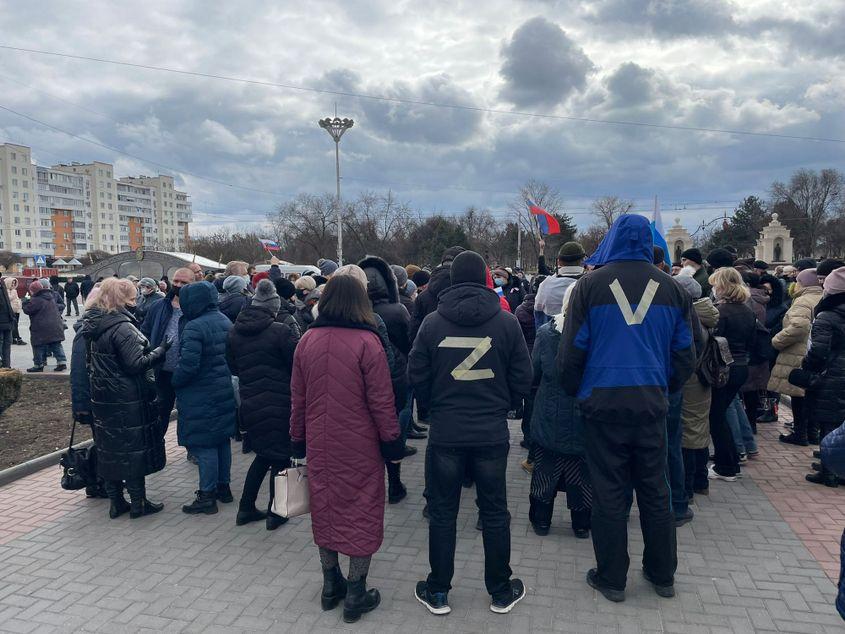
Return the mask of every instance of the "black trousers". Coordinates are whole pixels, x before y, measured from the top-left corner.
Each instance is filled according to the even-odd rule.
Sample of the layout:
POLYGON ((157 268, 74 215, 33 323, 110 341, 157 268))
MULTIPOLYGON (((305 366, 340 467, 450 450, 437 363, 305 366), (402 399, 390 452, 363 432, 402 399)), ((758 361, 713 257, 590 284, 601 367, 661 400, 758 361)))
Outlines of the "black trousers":
POLYGON ((176 398, 175 390, 172 386, 172 379, 173 373, 165 370, 159 370, 156 374, 156 384, 157 400, 156 404, 158 412, 162 435, 166 434, 169 424, 170 416, 173 410, 175 404, 176 398))
POLYGON ((640 420, 633 424, 609 424, 586 419, 585 424, 587 462, 593 489, 593 503, 591 521, 593 542, 597 564, 598 579, 601 585, 624 591, 629 564, 627 527, 632 488, 636 493, 644 542, 643 567, 656 584, 669 585, 673 583, 677 562, 675 523, 670 503, 667 458, 666 420, 662 418, 657 420, 640 420))
POLYGON ((15 312, 14 316, 13 329, 12 331, 13 341, 17 341, 21 340, 19 332, 19 324, 20 314, 15 312))
POLYGON ((682 449, 685 475, 685 492, 689 500, 692 497, 695 490, 709 489, 708 469, 707 469, 709 458, 709 447, 696 449, 682 449))
POLYGON ((714 448, 714 470, 722 476, 735 476, 740 472, 739 458, 731 431, 726 419, 727 409, 740 389, 747 379, 748 373, 748 366, 731 366, 728 382, 724 387, 713 389, 709 415, 710 431, 714 448))
POLYGON ((259 491, 264 479, 269 471, 270 474, 269 483, 269 503, 272 504, 274 494, 273 483, 273 477, 277 471, 287 467, 287 462, 283 465, 275 465, 267 459, 256 454, 246 474, 241 498, 239 504, 240 510, 252 510, 255 506, 259 491))
POLYGON ((808 430, 807 425, 808 422, 806 416, 805 402, 806 397, 793 396, 791 399, 791 407, 793 415, 793 432, 799 437, 806 438, 808 430))
POLYGON ((2 367, 5 368, 11 368, 11 349, 13 337, 13 333, 11 329, 0 330, 0 352, 2 367))
POLYGON ((66 315, 69 316, 71 315, 71 304, 75 311, 75 315, 79 317, 79 312, 78 297, 71 298, 67 298, 66 315))
POLYGON ((468 465, 476 484, 477 502, 483 527, 482 533, 485 557, 485 582, 488 593, 495 599, 509 597, 511 592, 510 541, 510 517, 507 506, 506 483, 506 470, 509 445, 503 444, 481 447, 443 447, 429 444, 426 463, 426 476, 429 512, 429 558, 431 569, 427 582, 430 592, 448 592, 454 573, 454 560, 456 544, 456 524, 464 476, 468 465))

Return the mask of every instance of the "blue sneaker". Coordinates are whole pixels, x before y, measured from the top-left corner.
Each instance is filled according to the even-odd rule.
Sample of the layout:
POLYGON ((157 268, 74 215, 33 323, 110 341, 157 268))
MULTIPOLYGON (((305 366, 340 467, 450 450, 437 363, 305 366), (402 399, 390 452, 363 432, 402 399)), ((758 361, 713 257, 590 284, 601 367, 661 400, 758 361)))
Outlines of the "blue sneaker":
POLYGON ((429 592, 426 581, 419 581, 416 586, 415 595, 416 599, 428 609, 432 614, 439 615, 446 615, 452 611, 448 603, 447 593, 438 592, 434 593, 429 592))

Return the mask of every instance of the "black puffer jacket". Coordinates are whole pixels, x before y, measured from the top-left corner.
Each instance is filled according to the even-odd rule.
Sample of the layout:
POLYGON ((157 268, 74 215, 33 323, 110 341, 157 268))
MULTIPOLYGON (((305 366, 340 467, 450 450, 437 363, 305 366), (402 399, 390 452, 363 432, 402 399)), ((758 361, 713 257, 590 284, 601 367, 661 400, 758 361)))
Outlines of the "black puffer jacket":
POLYGON ((367 273, 368 283, 368 295, 372 303, 374 312, 382 318, 386 326, 389 340, 401 377, 398 384, 394 382, 394 388, 398 409, 403 409, 406 398, 401 395, 407 393, 405 376, 407 365, 407 356, 412 348, 409 334, 410 316, 404 306, 399 302, 399 294, 396 279, 390 266, 381 258, 374 256, 369 256, 357 264, 367 273))
POLYGON ((295 332, 297 340, 301 337, 302 331, 296 318, 297 310, 295 306, 289 301, 282 299, 280 309, 276 316, 275 321, 287 326, 291 328, 295 332))
POLYGON ((410 330, 410 336, 412 344, 422 323, 426 316, 436 310, 438 305, 438 297, 441 292, 451 286, 451 262, 437 267, 432 271, 429 282, 424 290, 419 293, 415 301, 415 308, 412 313, 413 319, 410 330))
POLYGON ((290 384, 294 352, 299 339, 298 327, 289 314, 280 312, 284 321, 277 321, 268 308, 251 306, 244 309, 239 315, 228 335, 226 356, 230 371, 239 378, 241 428, 249 435, 251 445, 259 456, 266 458, 275 466, 286 467, 290 457, 290 429, 289 424, 291 403, 290 384))
POLYGON ((810 338, 811 346, 802 364, 805 370, 821 373, 822 377, 818 385, 807 391, 812 419, 821 425, 823 431, 839 426, 845 417, 845 293, 824 297, 816 307, 810 338))
POLYGON ((232 323, 235 322, 240 312, 245 308, 250 305, 251 299, 249 295, 243 292, 233 293, 225 292, 220 293, 219 308, 220 312, 229 318, 232 323))
POLYGON ((90 351, 90 393, 94 432, 97 442, 98 475, 106 480, 122 480, 141 477, 162 470, 166 462, 163 436, 154 404, 156 395, 153 366, 164 359, 166 347, 161 346, 152 351, 147 340, 138 329, 134 317, 125 311, 107 312, 92 307, 85 312, 81 332, 90 351))
POLYGON ((296 309, 294 316, 300 330, 300 336, 306 332, 313 322, 315 318, 311 307, 305 305, 296 309))

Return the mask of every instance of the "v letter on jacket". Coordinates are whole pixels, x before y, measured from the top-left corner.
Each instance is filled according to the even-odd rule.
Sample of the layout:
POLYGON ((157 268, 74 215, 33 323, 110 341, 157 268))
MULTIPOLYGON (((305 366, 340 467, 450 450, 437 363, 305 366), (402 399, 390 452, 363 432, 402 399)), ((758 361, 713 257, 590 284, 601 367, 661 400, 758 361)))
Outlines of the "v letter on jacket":
POLYGON ((630 303, 618 279, 614 279, 610 286, 611 291, 617 303, 628 326, 639 325, 643 323, 659 287, 659 283, 654 280, 649 281, 639 302, 635 311, 631 310, 630 303))

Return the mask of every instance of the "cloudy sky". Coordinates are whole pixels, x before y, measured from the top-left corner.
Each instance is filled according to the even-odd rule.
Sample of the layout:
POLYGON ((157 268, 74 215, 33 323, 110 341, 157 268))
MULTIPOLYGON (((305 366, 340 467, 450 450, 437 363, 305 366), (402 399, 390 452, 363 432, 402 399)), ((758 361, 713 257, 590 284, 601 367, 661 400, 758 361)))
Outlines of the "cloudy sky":
POLYGON ((123 3, 0 0, 0 44, 318 89, 328 93, 226 81, 0 49, 0 105, 50 125, 53 129, 0 109, 0 139, 32 146, 38 163, 99 160, 115 162, 117 175, 162 171, 175 174, 192 196, 198 230, 260 221, 276 204, 298 193, 334 191, 333 143, 315 121, 335 111, 356 121, 341 143, 344 195, 390 189, 422 213, 458 212, 471 203, 490 209, 504 222, 507 203, 519 185, 531 177, 557 186, 580 227, 590 225, 589 200, 605 194, 633 199, 645 211, 658 194, 667 226, 677 217, 690 229, 727 211, 745 194, 764 195, 773 179, 786 179, 795 168, 845 167, 845 144, 600 123, 610 121, 845 139, 845 4, 840 0, 568 0, 408 1, 212 2, 176 0, 123 3), (330 91, 470 107, 448 108, 334 94, 330 91), (88 138, 125 154, 83 141, 88 138))

